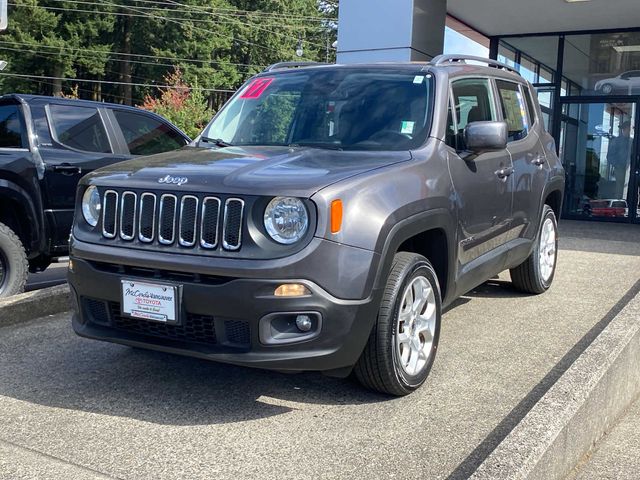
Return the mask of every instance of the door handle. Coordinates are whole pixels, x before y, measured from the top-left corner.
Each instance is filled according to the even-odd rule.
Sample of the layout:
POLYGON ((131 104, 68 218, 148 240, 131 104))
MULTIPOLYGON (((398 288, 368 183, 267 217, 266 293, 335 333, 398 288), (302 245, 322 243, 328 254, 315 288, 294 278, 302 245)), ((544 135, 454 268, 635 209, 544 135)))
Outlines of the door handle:
POLYGON ((502 181, 514 173, 514 168, 512 167, 506 167, 498 170, 495 173, 502 181))
POLYGON ((537 158, 532 161, 532 164, 536 166, 541 166, 546 163, 546 158, 545 158, 541 156, 537 158))
POLYGON ((82 171, 80 167, 69 164, 63 164, 53 166, 53 171, 56 172, 61 173, 65 175, 70 175, 81 174, 82 171))

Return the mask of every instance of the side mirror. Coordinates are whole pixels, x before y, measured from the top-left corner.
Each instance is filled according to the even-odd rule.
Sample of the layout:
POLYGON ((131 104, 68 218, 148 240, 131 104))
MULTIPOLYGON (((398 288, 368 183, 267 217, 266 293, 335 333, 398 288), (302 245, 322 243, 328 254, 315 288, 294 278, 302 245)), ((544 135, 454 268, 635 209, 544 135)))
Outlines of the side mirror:
POLYGON ((497 150, 505 149, 507 145, 508 135, 508 128, 506 122, 502 121, 480 121, 469 123, 464 130, 464 137, 466 148, 471 151, 477 153, 484 151, 497 150))

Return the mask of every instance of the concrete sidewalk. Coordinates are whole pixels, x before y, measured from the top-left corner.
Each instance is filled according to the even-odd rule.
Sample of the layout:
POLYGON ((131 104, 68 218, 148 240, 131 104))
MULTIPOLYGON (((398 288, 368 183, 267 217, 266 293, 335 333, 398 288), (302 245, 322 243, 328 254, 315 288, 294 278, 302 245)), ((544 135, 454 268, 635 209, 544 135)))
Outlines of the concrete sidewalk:
POLYGON ((594 450, 587 456, 583 460, 573 473, 568 476, 566 480, 637 480, 640 476, 640 399, 635 404, 631 406, 624 416, 612 430, 606 434, 596 446, 594 450))

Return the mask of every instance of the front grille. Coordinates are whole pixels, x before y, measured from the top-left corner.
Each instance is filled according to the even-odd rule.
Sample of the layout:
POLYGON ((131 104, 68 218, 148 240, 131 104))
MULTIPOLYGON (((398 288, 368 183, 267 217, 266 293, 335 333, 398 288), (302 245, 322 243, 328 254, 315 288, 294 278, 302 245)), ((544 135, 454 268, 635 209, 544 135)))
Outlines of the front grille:
POLYGON ((246 349, 250 346, 251 338, 250 326, 248 322, 239 320, 222 319, 217 321, 212 316, 186 313, 181 324, 175 325, 124 316, 121 312, 121 304, 117 302, 100 300, 86 297, 82 297, 81 302, 85 317, 88 322, 111 327, 115 329, 140 335, 210 345, 225 345, 230 347, 246 349))
POLYGON ((178 196, 170 193, 140 192, 107 190, 104 194, 103 201, 102 236, 107 239, 119 238, 128 242, 139 242, 145 246, 159 245, 190 249, 214 250, 220 248, 229 251, 238 251, 242 245, 242 232, 244 221, 245 201, 239 198, 228 198, 224 201, 214 196, 206 196, 202 197, 190 194, 178 196))
POLYGON ((120 303, 116 302, 109 302, 109 305, 114 327, 117 329, 148 336, 215 345, 217 342, 216 332, 213 317, 200 315, 187 315, 183 324, 179 325, 173 325, 122 316, 120 310, 120 303))

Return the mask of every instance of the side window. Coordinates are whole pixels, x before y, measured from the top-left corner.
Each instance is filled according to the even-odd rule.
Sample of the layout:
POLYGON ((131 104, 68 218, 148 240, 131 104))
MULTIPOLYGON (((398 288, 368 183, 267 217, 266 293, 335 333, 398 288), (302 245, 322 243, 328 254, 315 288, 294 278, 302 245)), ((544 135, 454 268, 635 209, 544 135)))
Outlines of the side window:
POLYGON ((493 99, 491 86, 488 79, 463 79, 452 82, 452 88, 455 112, 455 118, 458 122, 454 127, 454 133, 455 137, 451 140, 459 151, 464 149, 464 128, 470 123, 480 121, 493 121, 497 120, 493 99))
POLYGON ((120 110, 114 110, 114 114, 127 143, 129 151, 133 155, 146 155, 160 153, 177 149, 186 145, 186 140, 177 132, 168 125, 148 116, 132 112, 120 110))
POLYGON ((55 134, 57 141, 64 145, 75 149, 92 152, 105 153, 110 153, 112 152, 104 125, 97 109, 90 107, 83 107, 67 105, 58 105, 54 104, 50 106, 52 128, 55 134))
POLYGON ((495 121, 496 117, 493 105, 490 85, 488 79, 465 79, 456 81, 452 84, 456 113, 458 134, 461 134, 468 123, 479 121, 495 121))
POLYGON ((508 139, 510 142, 522 139, 527 136, 529 129, 526 113, 525 101, 522 97, 518 84, 501 80, 496 81, 501 102, 502 110, 504 118, 508 126, 508 139))
POLYGON ((17 104, 1 105, 0 108, 0 148, 26 148, 26 134, 20 108, 17 104))

